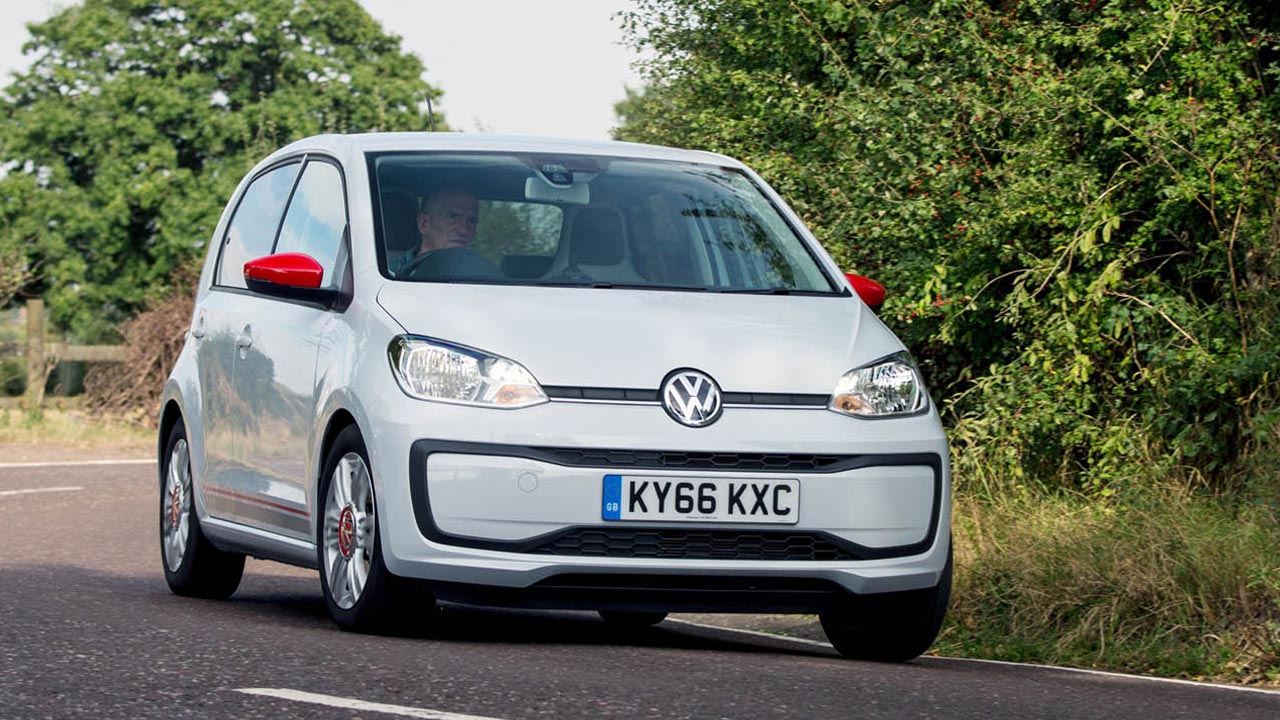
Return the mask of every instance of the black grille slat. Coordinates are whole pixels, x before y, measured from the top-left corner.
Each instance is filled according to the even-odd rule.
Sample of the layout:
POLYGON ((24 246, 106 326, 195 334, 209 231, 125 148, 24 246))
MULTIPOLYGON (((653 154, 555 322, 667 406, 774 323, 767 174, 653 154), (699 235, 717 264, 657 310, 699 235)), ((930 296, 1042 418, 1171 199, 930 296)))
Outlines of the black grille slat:
POLYGON ((855 560, 859 557, 818 534, 786 531, 759 531, 664 529, 584 528, 562 534, 527 551, 538 554, 573 556, 684 559, 768 560, 855 560))
POLYGON ((543 386, 544 393, 552 399, 587 400, 622 402, 632 402, 653 403, 659 400, 657 389, 586 387, 564 386, 543 386))
MULTIPOLYGON (((562 386, 543 386, 544 393, 553 400, 586 400, 616 402, 655 403, 661 400, 659 389, 562 386)), ((722 401, 729 405, 748 405, 810 407, 825 407, 830 401, 830 396, 825 394, 772 393, 741 392, 723 392, 722 401)))
POLYGON ((575 466, 620 467, 664 469, 753 470, 803 472, 817 472, 833 470, 849 462, 852 456, 821 454, 739 453, 715 452, 642 451, 595 449, 539 448, 553 462, 575 466))
POLYGON ((726 392, 721 395, 724 403, 730 405, 762 405, 808 407, 825 407, 830 401, 830 395, 800 394, 772 393, 726 392))

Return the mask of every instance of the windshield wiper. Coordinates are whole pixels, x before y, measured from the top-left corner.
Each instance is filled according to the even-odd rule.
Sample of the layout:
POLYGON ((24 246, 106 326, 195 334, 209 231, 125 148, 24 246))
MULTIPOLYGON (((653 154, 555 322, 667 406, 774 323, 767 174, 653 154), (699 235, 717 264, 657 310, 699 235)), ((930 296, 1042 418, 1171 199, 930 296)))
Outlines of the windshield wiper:
POLYGON ((617 283, 595 282, 589 286, 593 288, 616 289, 631 289, 665 291, 675 291, 708 292, 708 288, 700 286, 662 285, 625 283, 617 283))
POLYGON ((841 297, 846 295, 838 292, 780 287, 772 287, 768 288, 742 289, 732 289, 720 290, 717 292, 727 294, 785 295, 812 297, 841 297))
POLYGON ((543 281, 531 284, 535 286, 576 287, 595 289, 617 289, 640 290, 669 291, 711 292, 711 289, 700 286, 660 285, 629 283, 616 283, 596 281, 583 282, 543 281))
POLYGON ((792 294, 793 290, 785 287, 771 287, 769 288, 739 289, 729 289, 718 291, 725 294, 748 294, 771 295, 788 295, 792 294))

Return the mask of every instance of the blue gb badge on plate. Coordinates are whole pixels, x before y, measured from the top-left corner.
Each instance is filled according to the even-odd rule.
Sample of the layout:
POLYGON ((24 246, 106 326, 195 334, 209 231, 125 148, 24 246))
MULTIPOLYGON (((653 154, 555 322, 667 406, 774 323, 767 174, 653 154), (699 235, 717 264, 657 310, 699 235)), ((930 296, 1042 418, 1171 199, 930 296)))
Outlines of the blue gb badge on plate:
POLYGON ((621 514, 622 484, 620 475, 605 475, 603 479, 602 510, 602 520, 621 520, 621 514))

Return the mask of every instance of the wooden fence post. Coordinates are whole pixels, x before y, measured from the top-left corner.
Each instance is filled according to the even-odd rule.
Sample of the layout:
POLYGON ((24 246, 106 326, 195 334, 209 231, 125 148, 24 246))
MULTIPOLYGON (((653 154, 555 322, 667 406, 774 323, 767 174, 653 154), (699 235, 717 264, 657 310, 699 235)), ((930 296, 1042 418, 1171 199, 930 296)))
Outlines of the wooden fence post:
POLYGON ((27 323, 27 334, 26 373, 27 377, 26 394, 26 401, 29 409, 38 408, 43 400, 45 376, 44 319, 44 302, 40 299, 30 299, 26 301, 27 323))
MULTIPOLYGON (((46 384, 53 369, 61 362, 119 362, 128 360, 129 348, 125 346, 99 345, 71 345, 56 337, 48 338, 45 333, 45 306, 41 299, 26 300, 26 338, 25 343, 26 365, 26 390, 22 399, 0 397, 0 407, 10 407, 18 403, 32 410, 39 409, 43 403, 46 384)), ((20 354, 24 348, 19 343, 0 343, 0 357, 20 354)))

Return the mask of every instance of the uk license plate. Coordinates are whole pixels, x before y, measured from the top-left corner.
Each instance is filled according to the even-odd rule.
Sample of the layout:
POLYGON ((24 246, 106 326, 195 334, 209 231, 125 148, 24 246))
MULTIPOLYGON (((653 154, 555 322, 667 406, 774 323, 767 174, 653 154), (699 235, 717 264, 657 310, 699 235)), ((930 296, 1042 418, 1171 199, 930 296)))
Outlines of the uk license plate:
POLYGON ((614 521, 638 520, 664 522, 713 522, 794 524, 798 522, 799 494, 799 481, 795 479, 685 478, 620 475, 605 475, 603 479, 602 519, 614 521))

